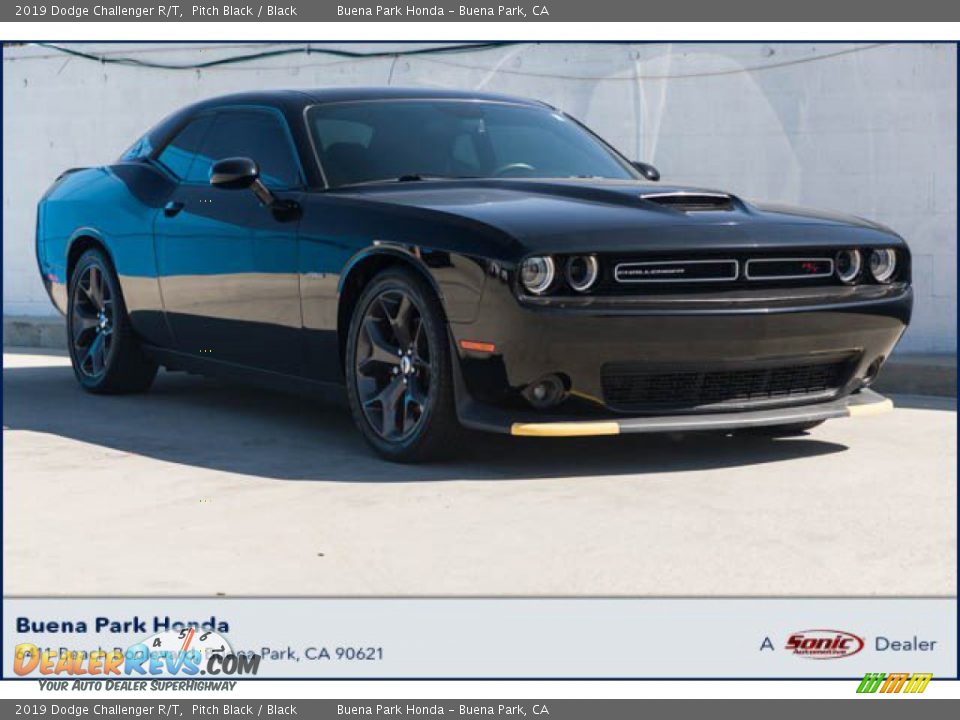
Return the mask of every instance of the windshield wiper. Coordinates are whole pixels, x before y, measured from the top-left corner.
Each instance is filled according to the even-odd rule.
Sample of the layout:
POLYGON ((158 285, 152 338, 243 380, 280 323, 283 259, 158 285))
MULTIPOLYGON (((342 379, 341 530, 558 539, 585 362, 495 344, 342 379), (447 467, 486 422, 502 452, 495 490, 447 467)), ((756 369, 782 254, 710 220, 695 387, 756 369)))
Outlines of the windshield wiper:
POLYGON ((411 173, 401 175, 397 177, 385 178, 343 184, 336 187, 348 187, 379 184, 436 180, 451 180, 478 179, 479 176, 458 176, 411 173))

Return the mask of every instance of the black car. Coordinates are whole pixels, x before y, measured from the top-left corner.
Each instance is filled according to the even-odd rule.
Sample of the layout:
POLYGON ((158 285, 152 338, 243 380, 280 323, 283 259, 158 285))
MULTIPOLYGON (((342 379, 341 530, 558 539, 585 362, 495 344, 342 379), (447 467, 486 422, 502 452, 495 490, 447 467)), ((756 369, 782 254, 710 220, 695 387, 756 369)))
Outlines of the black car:
POLYGON ((539 101, 448 90, 356 89, 256 92, 212 99, 189 106, 157 124, 111 165, 63 172, 38 207, 37 254, 42 277, 56 306, 66 314, 71 359, 79 384, 94 393, 145 391, 159 368, 228 375, 299 391, 346 396, 356 423, 371 445, 390 460, 421 460, 452 448, 460 426, 517 435, 560 436, 744 428, 791 434, 831 418, 888 410, 890 402, 868 388, 899 339, 911 314, 910 255, 901 237, 867 220, 745 202, 731 193, 662 186, 653 166, 629 161, 573 118, 539 101))

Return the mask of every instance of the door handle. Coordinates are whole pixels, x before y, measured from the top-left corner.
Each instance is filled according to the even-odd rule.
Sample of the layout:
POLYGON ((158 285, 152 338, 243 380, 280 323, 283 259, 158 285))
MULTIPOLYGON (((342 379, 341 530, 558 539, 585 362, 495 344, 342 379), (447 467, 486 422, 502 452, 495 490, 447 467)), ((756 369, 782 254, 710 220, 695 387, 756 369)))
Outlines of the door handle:
POLYGON ((163 210, 166 217, 172 217, 179 213, 184 207, 184 203, 179 201, 170 201, 166 203, 163 210))

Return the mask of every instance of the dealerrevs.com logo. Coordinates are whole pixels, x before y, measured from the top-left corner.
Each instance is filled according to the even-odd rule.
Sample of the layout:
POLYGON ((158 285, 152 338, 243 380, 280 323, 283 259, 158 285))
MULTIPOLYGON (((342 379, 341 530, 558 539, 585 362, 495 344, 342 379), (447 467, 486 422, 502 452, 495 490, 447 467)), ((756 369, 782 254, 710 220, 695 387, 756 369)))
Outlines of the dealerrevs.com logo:
POLYGON ((865 642, 861 637, 845 631, 826 629, 811 629, 796 632, 790 635, 787 641, 785 649, 796 655, 812 659, 837 659, 852 656, 864 649, 865 642))
POLYGON ((119 648, 110 651, 100 650, 92 651, 42 648, 30 643, 17 644, 14 654, 14 672, 21 677, 37 673, 41 675, 96 676, 136 676, 254 675, 258 672, 261 656, 250 652, 234 652, 225 637, 215 632, 191 627, 160 632, 123 650, 119 648))

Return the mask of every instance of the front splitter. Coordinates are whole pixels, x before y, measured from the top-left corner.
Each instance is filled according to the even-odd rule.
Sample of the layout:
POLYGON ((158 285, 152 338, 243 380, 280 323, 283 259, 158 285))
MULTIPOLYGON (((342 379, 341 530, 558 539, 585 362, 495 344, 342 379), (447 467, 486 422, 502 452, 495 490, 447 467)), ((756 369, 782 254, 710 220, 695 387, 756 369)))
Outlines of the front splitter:
POLYGON ((461 424, 474 429, 524 436, 541 437, 575 437, 613 435, 630 433, 689 432, 715 430, 729 430, 756 427, 799 424, 837 418, 860 417, 885 413, 893 409, 892 401, 873 391, 866 389, 839 399, 814 404, 770 409, 661 416, 644 416, 597 420, 581 420, 558 418, 540 421, 524 418, 521 422, 511 413, 471 404, 459 410, 461 424))

